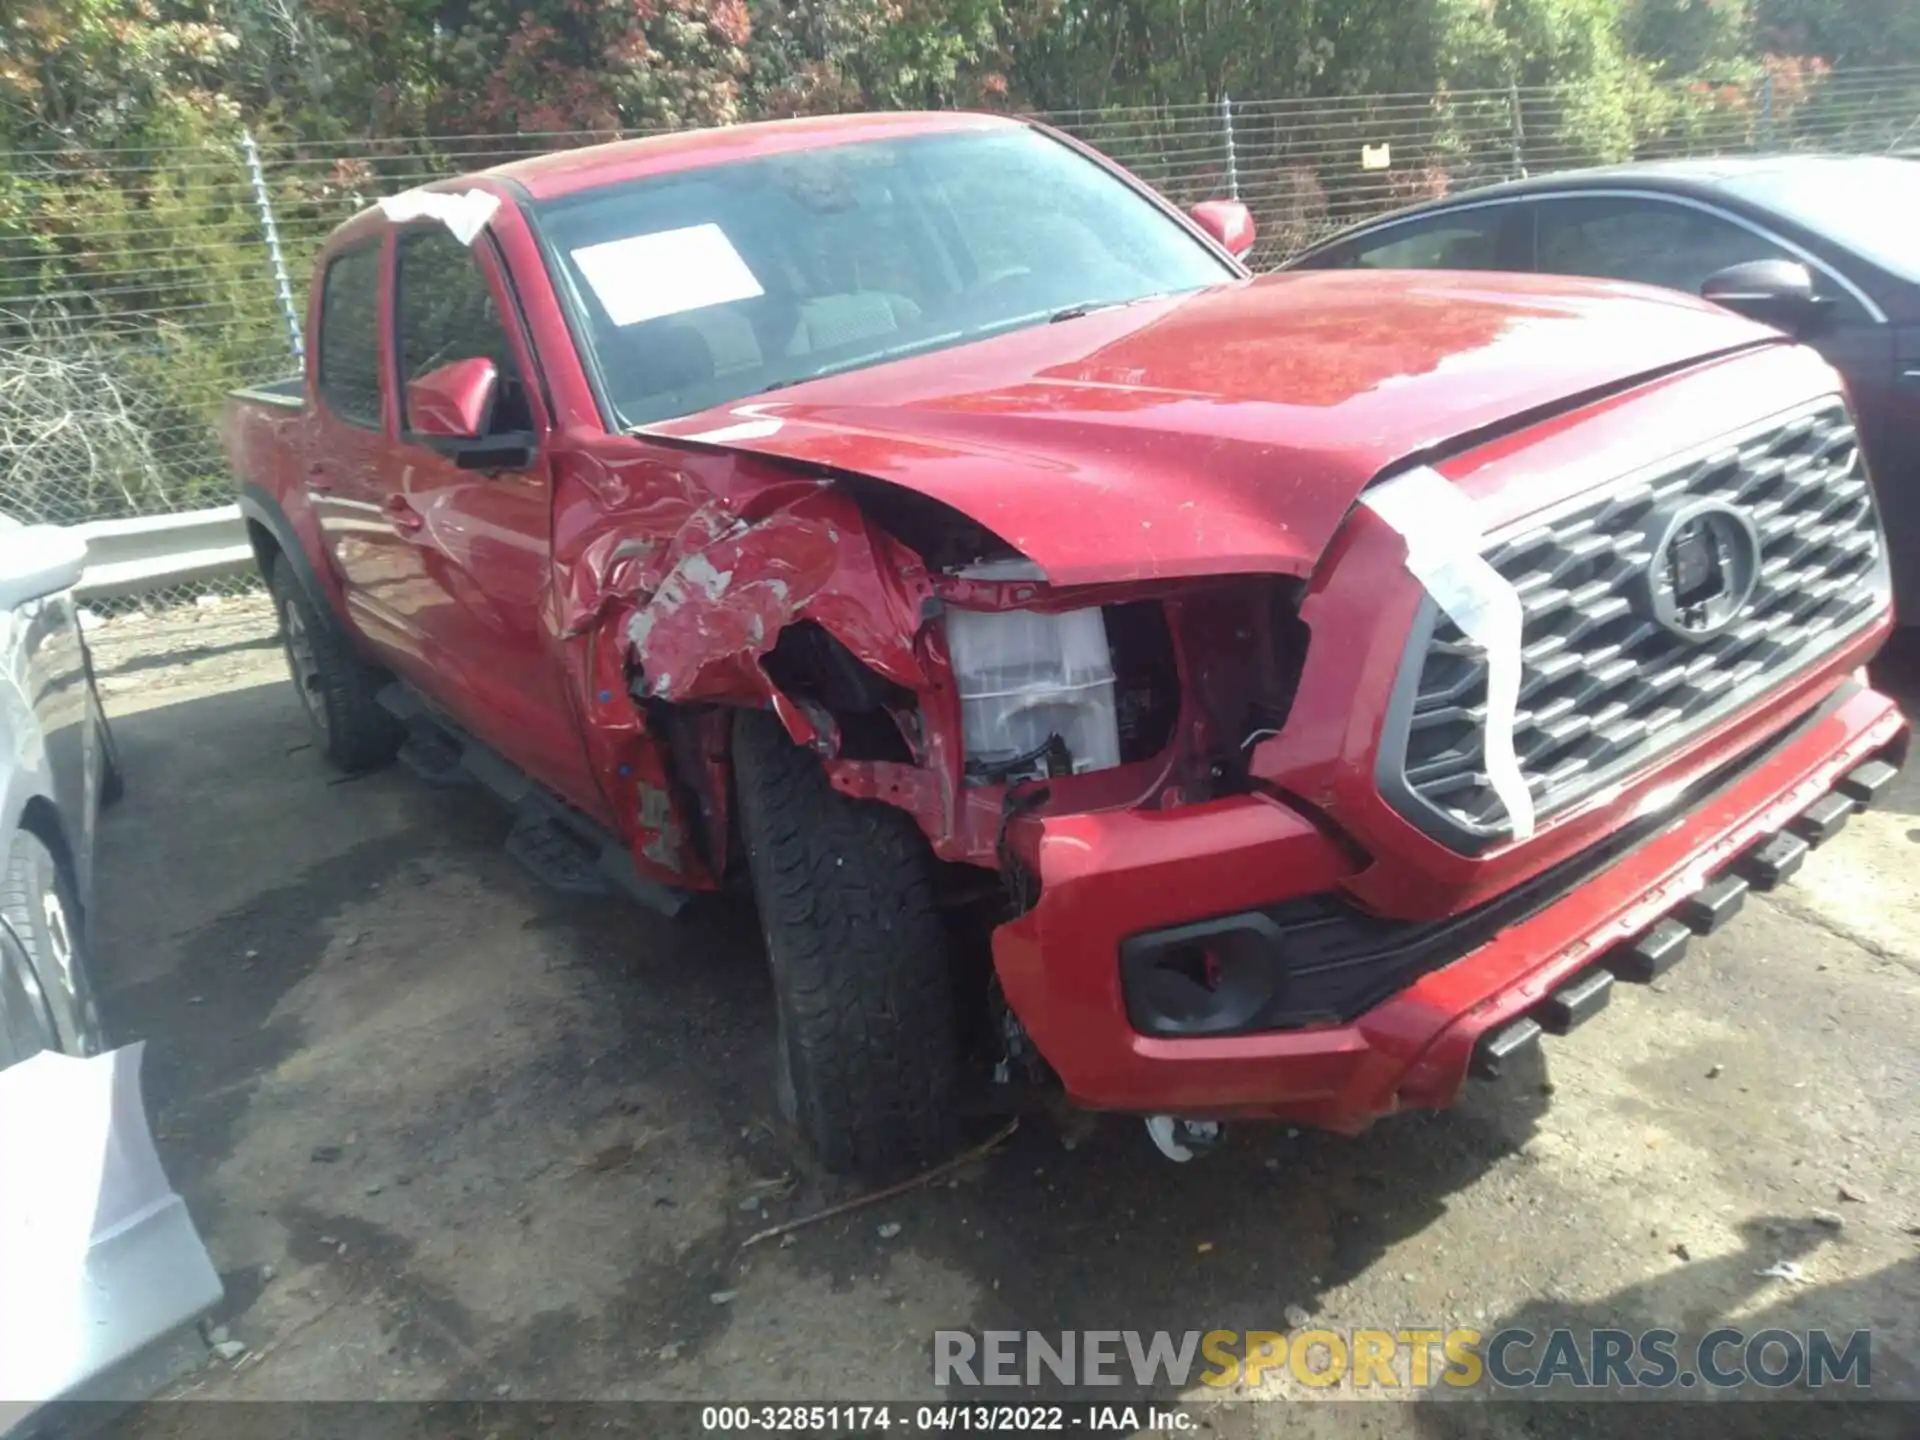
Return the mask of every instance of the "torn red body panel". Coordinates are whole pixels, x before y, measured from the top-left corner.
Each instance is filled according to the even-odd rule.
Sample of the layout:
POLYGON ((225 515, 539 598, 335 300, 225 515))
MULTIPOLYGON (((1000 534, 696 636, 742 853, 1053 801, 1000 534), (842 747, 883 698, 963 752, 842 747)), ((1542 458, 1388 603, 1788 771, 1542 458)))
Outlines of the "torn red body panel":
POLYGON ((907 689, 923 689, 927 678, 912 645, 920 623, 920 602, 932 593, 922 564, 902 545, 874 531, 851 500, 827 487, 752 522, 745 521, 701 550, 688 551, 654 591, 640 603, 626 629, 644 694, 668 701, 766 702, 772 688, 758 662, 786 626, 802 618, 816 621, 880 676, 907 689))
MULTIPOLYGON (((933 591, 925 568, 908 548, 876 529, 830 481, 774 476, 764 486, 742 483, 740 460, 723 453, 660 451, 628 438, 599 436, 559 451, 555 557, 560 629, 589 700, 588 743, 617 782, 628 813, 638 816, 636 854, 655 879, 709 886, 715 877, 685 847, 686 822, 640 699, 675 705, 772 706, 801 744, 819 745, 818 721, 778 692, 759 663, 786 627, 804 618, 821 626, 877 674, 911 692, 929 688, 927 669, 915 646, 922 606, 933 591)), ((696 785, 704 807, 723 817, 725 800, 696 785)))

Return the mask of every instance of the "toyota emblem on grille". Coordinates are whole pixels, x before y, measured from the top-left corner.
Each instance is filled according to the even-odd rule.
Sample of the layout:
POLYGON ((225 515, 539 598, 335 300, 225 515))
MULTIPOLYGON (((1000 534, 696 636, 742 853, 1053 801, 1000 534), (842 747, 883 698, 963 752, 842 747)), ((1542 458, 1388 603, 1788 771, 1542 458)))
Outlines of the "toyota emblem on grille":
POLYGON ((1652 541, 1645 596, 1653 619, 1669 632, 1690 640, 1704 639, 1721 631, 1738 616, 1753 592, 1760 571, 1760 543, 1752 522, 1741 512, 1719 501, 1705 500, 1661 512, 1648 532, 1652 541))

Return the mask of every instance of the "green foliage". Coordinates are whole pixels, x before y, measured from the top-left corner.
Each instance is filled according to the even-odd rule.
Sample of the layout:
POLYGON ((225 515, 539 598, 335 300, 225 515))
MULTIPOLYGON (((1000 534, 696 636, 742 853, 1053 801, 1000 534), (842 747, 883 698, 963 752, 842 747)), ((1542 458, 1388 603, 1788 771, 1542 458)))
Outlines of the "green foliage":
POLYGON ((747 117, 869 108, 963 105, 1077 112, 1067 122, 1186 202, 1221 189, 1225 162, 1213 119, 1218 101, 1329 97, 1327 109, 1240 107, 1241 164, 1256 171, 1264 258, 1272 259, 1357 215, 1515 171, 1789 142, 1879 148, 1920 137, 1920 88, 1897 75, 1831 74, 1832 67, 1920 64, 1920 0, 0 0, 0 399, 0 509, 27 480, 26 436, 46 475, 76 474, 72 514, 189 503, 225 485, 211 418, 228 384, 287 365, 287 345, 239 139, 245 126, 269 149, 268 182, 297 289, 312 249, 333 224, 377 195, 503 152, 547 148, 541 134, 717 124, 747 117), (1392 143, 1391 167, 1367 170, 1360 151, 1392 143), (54 396, 88 423, 66 423, 54 396))
POLYGON ((1753 0, 1758 47, 1773 55, 1816 56, 1839 68, 1910 64, 1920 60, 1920 5, 1913 0, 1753 0))
POLYGON ((1623 14, 1623 34, 1629 49, 1662 74, 1697 76, 1752 70, 1747 58, 1752 52, 1754 30, 1749 0, 1630 0, 1623 14))

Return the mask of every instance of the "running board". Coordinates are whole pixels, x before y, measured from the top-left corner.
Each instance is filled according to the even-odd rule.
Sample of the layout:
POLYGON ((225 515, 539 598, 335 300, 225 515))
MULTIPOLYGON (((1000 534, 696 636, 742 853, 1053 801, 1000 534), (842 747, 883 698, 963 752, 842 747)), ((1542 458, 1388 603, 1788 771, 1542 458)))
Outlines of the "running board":
POLYGON ((660 884, 642 875, 619 838, 544 789, 512 762, 432 712, 412 689, 396 681, 382 688, 376 698, 382 708, 406 725, 409 733, 399 755, 403 763, 433 786, 476 784, 492 793, 513 811, 514 820, 504 848, 533 875, 561 893, 575 895, 619 894, 671 918, 678 915, 692 899, 687 891, 660 884))

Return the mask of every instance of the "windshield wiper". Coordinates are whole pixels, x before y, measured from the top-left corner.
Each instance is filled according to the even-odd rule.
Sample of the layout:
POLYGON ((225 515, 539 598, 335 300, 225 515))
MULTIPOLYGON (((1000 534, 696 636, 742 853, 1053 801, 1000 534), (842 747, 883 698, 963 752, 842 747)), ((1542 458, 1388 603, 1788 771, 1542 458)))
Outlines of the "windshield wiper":
POLYGON ((1049 312, 1043 311, 1008 318, 971 334, 956 330, 838 362, 804 374, 774 379, 753 393, 764 394, 811 381, 903 358, 958 342, 982 340, 1045 320, 1049 324, 1077 319, 1099 311, 1123 307, 1163 298, 1172 293, 1163 291, 1126 299, 1081 302, 1049 312))
POLYGON ((1048 323, 1055 323, 1076 319, 1103 310, 1128 307, 1168 298, 1174 295, 1192 293, 1192 289, 1204 287, 1191 287, 1185 290, 1163 290, 1123 299, 1103 300, 1082 302, 1051 312, 1048 323))
POLYGON ((1057 323, 1082 318, 1097 311, 1121 307, 1132 302, 1115 300, 1083 302, 1058 309, 1048 315, 1048 324, 1057 323))
POLYGON ((776 379, 759 388, 756 393, 763 394, 815 380, 864 368, 902 358, 965 338, 964 332, 950 331, 868 354, 849 358, 803 374, 776 379))

